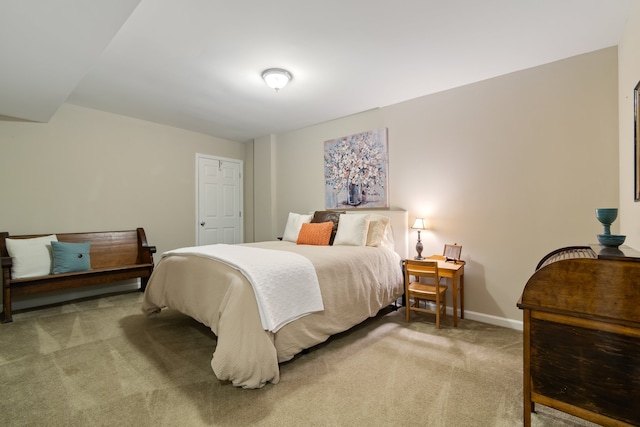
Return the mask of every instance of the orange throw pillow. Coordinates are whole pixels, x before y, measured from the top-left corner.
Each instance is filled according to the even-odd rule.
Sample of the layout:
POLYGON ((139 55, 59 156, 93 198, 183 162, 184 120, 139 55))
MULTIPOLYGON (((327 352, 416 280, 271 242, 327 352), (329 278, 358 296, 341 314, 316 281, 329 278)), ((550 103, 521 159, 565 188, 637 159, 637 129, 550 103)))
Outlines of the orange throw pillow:
POLYGON ((333 222, 329 221, 330 222, 316 223, 303 223, 297 239, 297 244, 328 246, 330 240, 333 227, 333 222))

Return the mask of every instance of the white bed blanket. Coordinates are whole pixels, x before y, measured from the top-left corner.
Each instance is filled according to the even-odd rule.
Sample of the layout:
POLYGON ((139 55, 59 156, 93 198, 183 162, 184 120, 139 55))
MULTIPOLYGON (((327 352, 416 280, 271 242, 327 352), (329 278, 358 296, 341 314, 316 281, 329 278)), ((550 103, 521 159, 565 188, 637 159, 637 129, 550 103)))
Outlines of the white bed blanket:
POLYGON ((276 332, 285 325, 292 321, 311 313, 324 310, 323 303, 317 276, 314 266, 308 258, 292 252, 265 249, 241 245, 216 244, 212 245, 182 248, 163 253, 162 257, 174 255, 193 255, 218 260, 242 272, 253 287, 256 298, 263 327, 267 331, 276 332))

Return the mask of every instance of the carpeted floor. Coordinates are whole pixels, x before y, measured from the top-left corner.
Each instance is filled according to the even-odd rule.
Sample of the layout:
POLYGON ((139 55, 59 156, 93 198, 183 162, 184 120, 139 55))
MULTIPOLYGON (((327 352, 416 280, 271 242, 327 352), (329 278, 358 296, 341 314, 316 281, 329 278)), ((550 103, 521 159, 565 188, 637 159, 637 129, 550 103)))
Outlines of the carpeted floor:
MULTIPOLYGON (((411 324, 404 323, 404 310, 386 312, 281 365, 281 383, 256 390, 243 390, 218 381, 209 367, 216 340, 210 330, 180 313, 168 310, 153 318, 147 318, 140 313, 141 293, 130 293, 15 314, 13 323, 0 325, 0 418, 5 425, 16 426, 435 426, 522 426, 522 332, 464 320, 454 330, 449 317, 438 331, 431 317, 418 315, 411 324)), ((533 426, 586 426, 591 424, 538 405, 538 413, 533 415, 533 426)))

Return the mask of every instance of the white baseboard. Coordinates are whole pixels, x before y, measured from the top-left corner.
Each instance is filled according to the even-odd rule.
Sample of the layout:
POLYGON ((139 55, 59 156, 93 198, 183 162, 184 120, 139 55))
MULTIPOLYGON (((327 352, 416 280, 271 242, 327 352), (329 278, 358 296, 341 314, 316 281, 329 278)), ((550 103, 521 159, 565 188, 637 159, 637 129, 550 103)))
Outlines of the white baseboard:
MULTIPOLYGON (((465 310, 465 319, 467 319, 503 327, 523 331, 523 322, 521 321, 506 318, 465 310)), ((447 313, 452 315, 452 308, 447 306, 447 313)))
MULTIPOLYGON (((465 319, 476 321, 489 324, 522 331, 523 329, 523 322, 516 320, 481 313, 465 310, 465 319)), ((430 301, 425 301, 425 303, 429 304, 431 310, 435 310, 435 303, 430 301)), ((453 316, 453 310, 451 306, 447 306, 447 315, 453 316)), ((458 310, 458 316, 461 314, 458 310)))
POLYGON ((46 293, 22 296, 12 301, 12 311, 27 309, 54 304, 62 303, 74 300, 112 293, 131 291, 139 289, 140 283, 139 279, 132 279, 100 285, 94 285, 83 288, 77 288, 65 290, 46 292, 46 293))

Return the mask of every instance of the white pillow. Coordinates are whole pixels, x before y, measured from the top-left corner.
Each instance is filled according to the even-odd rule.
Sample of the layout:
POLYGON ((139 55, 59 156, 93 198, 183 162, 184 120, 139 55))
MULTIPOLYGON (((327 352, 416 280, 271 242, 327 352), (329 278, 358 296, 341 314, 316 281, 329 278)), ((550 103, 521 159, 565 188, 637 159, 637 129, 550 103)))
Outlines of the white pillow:
POLYGON ((382 240, 379 246, 379 247, 386 248, 392 251, 395 251, 395 242, 394 238, 393 231, 391 224, 389 223, 387 226, 386 231, 382 240))
POLYGON ((370 214, 341 214, 339 221, 335 239, 333 245, 365 246, 367 241, 367 237, 370 218, 370 214))
POLYGON ((306 215, 290 212, 288 218, 285 228, 282 240, 285 241, 297 242, 298 236, 303 223, 310 223, 313 215, 312 214, 306 215))
POLYGON ((6 238, 6 245, 9 256, 13 258, 12 263, 12 279, 49 275, 51 272, 52 264, 51 241, 57 241, 57 237, 55 234, 41 237, 24 239, 16 239, 6 238))
POLYGON ((368 230, 366 245, 375 247, 380 246, 387 231, 387 228, 390 222, 390 218, 382 215, 374 214, 370 214, 370 220, 368 230))

